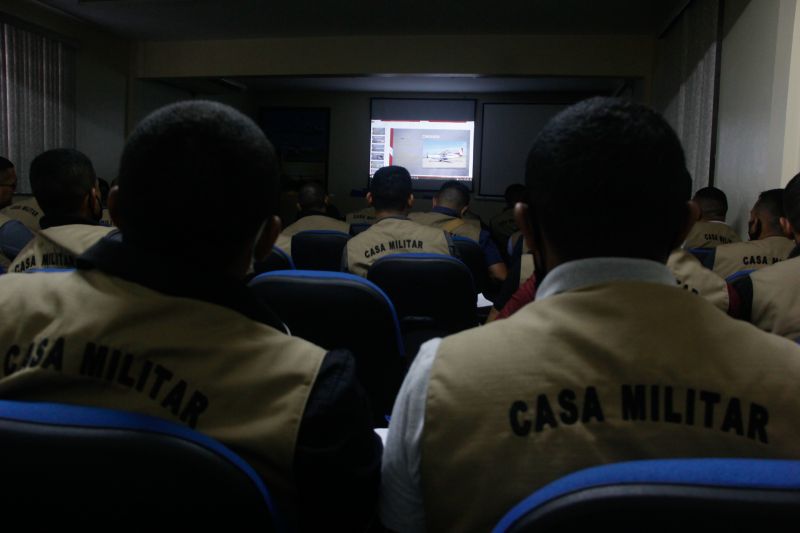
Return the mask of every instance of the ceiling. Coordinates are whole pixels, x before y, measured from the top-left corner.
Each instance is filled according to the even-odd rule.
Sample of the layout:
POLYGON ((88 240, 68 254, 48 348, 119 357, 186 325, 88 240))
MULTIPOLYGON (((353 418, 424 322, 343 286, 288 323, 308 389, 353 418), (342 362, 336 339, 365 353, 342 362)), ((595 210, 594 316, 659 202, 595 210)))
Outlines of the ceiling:
POLYGON ((490 34, 626 34, 659 35, 690 0, 345 0, 38 0, 38 2, 100 26, 116 34, 139 40, 179 40, 245 38, 284 36, 368 35, 397 34, 409 35, 490 34))

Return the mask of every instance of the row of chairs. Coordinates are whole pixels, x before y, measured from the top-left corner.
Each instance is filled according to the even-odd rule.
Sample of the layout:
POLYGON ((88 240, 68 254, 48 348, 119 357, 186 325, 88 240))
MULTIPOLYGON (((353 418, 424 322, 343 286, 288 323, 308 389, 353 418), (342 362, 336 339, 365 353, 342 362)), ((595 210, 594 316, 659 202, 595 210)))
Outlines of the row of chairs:
MULTIPOLYGON (((78 527, 84 531, 119 530, 220 528, 261 531, 285 531, 287 527, 262 480, 247 463, 216 440, 174 423, 152 417, 106 409, 60 404, 0 400, 0 467, 3 473, 2 505, 9 519, 22 516, 30 530, 78 527)), ((795 531, 800 517, 800 460, 690 458, 634 461, 594 467, 568 475, 536 491, 512 508, 497 524, 493 533, 549 532, 593 529, 623 532, 646 531, 795 531)))

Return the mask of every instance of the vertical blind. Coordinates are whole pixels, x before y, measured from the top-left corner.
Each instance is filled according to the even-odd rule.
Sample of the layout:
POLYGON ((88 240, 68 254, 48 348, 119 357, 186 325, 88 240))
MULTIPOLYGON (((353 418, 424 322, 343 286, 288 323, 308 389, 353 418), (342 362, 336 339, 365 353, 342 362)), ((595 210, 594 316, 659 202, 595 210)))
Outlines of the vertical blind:
POLYGON ((42 151, 60 147, 74 147, 76 134, 75 90, 76 80, 76 50, 67 44, 19 27, 0 19, 0 155, 10 159, 16 166, 18 177, 18 192, 30 192, 28 170, 31 160, 42 151))

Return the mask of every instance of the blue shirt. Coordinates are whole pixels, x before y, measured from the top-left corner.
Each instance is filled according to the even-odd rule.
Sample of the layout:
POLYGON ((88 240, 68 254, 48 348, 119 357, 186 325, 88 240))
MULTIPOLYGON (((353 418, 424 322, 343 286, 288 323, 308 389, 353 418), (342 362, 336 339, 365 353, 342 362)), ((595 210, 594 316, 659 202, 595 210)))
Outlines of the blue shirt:
MULTIPOLYGON (((485 262, 487 267, 491 266, 498 263, 503 263, 502 257, 496 245, 492 239, 490 232, 482 228, 481 227, 479 238, 479 244, 484 253, 485 262)), ((432 212, 438 213, 457 218, 460 218, 458 212, 449 208, 441 206, 437 206, 432 209, 432 212)))

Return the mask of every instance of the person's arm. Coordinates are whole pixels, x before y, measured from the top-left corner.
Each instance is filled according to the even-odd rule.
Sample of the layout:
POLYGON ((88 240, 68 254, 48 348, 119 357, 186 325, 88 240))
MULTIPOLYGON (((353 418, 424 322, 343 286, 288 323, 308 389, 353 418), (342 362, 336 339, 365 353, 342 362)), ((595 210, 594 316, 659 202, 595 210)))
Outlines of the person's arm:
POLYGON ((380 500, 380 516, 382 524, 390 530, 401 533, 425 531, 425 520, 421 482, 421 448, 427 391, 430 374, 441 339, 435 338, 422 345, 399 391, 393 410, 384 451, 380 500))
POLYGON ((367 397, 356 378, 354 357, 346 350, 333 350, 326 355, 310 394, 298 433, 294 462, 299 514, 300 531, 364 531, 375 518, 379 484, 382 447, 380 439, 374 432, 367 397))
POLYGON ((497 247, 488 231, 482 230, 480 233, 480 245, 483 251, 488 271, 489 277, 500 282, 504 281, 508 275, 508 269, 497 247))

